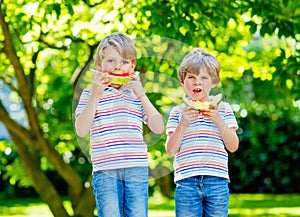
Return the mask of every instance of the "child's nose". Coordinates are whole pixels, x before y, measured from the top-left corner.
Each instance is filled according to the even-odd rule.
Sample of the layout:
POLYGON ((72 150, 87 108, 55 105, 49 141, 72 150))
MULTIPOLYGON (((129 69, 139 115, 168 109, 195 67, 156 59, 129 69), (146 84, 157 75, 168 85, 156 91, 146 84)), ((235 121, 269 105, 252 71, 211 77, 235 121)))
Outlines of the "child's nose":
POLYGON ((120 70, 120 64, 118 64, 113 68, 116 70, 120 70))
POLYGON ((195 80, 196 85, 197 84, 201 84, 201 79, 197 78, 195 80))

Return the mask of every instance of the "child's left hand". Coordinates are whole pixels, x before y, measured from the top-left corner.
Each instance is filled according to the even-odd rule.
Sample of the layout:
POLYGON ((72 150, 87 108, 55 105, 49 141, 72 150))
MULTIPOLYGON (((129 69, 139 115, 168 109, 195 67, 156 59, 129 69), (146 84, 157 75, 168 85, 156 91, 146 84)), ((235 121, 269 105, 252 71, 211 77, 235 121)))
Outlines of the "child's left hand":
POLYGON ((144 95, 145 95, 141 82, 137 79, 135 79, 133 80, 128 82, 123 85, 123 88, 133 90, 136 96, 139 98, 144 95))
POLYGON ((222 119, 218 111, 218 105, 212 104, 211 104, 209 109, 201 109, 201 112, 203 116, 213 121, 213 123, 217 124, 221 119, 222 121, 222 119))

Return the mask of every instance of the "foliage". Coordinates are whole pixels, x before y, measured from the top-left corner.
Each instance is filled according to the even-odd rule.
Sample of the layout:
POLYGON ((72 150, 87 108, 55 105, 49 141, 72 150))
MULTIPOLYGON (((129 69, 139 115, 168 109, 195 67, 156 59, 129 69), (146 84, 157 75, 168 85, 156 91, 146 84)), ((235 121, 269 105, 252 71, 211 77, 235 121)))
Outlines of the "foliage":
MULTIPOLYGON (((231 187, 233 192, 300 192, 297 182, 300 176, 296 166, 300 164, 299 147, 300 104, 299 63, 299 29, 300 3, 296 0, 276 0, 271 2, 259 0, 237 1, 233 0, 193 1, 166 0, 152 1, 119 1, 73 0, 62 3, 60 1, 0 0, 0 121, 4 123, 10 134, 12 141, 0 141, 0 176, 12 185, 33 186, 37 192, 49 205, 53 213, 58 212, 52 207, 58 207, 63 214, 55 214, 61 217, 70 215, 62 205, 60 185, 65 186, 69 192, 62 192, 68 196, 75 214, 85 216, 93 215, 94 203, 89 198, 93 198, 90 188, 91 167, 88 154, 87 139, 79 140, 74 133, 72 122, 73 112, 81 90, 89 84, 91 76, 87 69, 91 66, 95 50, 100 40, 109 33, 116 31, 124 32, 135 40, 139 56, 137 70, 141 71, 141 79, 148 96, 166 119, 172 106, 181 103, 182 89, 178 81, 176 71, 183 56, 193 47, 199 46, 216 55, 221 63, 221 83, 215 92, 223 92, 226 101, 231 103, 239 121, 240 149, 231 155, 229 165, 232 182, 231 187)), ((149 151, 151 175, 151 194, 159 188, 167 197, 172 197, 174 185, 172 179, 172 158, 166 155, 164 148, 166 135, 154 135, 145 127, 145 138, 149 145, 149 151)))

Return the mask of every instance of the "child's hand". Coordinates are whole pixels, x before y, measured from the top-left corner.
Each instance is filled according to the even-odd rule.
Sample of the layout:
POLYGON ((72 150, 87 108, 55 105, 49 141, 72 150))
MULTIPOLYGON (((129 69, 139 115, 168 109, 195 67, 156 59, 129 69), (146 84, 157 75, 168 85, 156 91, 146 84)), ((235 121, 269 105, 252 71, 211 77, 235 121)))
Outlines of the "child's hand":
POLYGON ((199 114, 199 111, 195 110, 192 106, 188 106, 184 108, 182 112, 181 123, 181 125, 187 127, 190 123, 192 120, 196 119, 199 114))
POLYGON ((203 116, 207 118, 212 120, 213 122, 213 123, 217 124, 221 119, 222 121, 222 119, 218 111, 218 105, 214 104, 210 104, 210 108, 208 109, 201 109, 201 112, 203 116))
POLYGON ((145 95, 145 93, 142 86, 141 82, 137 79, 135 79, 133 80, 128 82, 123 85, 123 88, 133 90, 135 94, 139 99, 140 97, 145 95))
POLYGON ((103 92, 104 88, 108 86, 110 83, 110 78, 106 75, 108 74, 100 71, 98 71, 94 73, 94 76, 92 82, 92 94, 96 94, 98 98, 99 97, 100 97, 103 92))

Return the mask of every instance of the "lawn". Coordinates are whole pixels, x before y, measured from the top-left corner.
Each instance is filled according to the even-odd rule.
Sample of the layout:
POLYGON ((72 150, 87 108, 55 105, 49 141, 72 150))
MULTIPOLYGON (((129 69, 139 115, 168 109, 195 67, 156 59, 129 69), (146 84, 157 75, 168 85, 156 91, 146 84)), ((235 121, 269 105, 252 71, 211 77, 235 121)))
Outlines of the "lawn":
MULTIPOLYGON (((252 216, 269 217, 300 217, 300 194, 271 195, 265 194, 231 194, 229 213, 229 217, 240 217, 244 216, 248 217, 252 216)), ((7 200, 1 199, 0 204, 0 217, 39 217, 41 216, 46 217, 52 217, 52 216, 47 206, 38 199, 11 199, 7 200)), ((174 200, 169 200, 158 195, 149 199, 149 217, 174 217, 174 200)), ((67 201, 65 206, 68 206, 67 201)))

